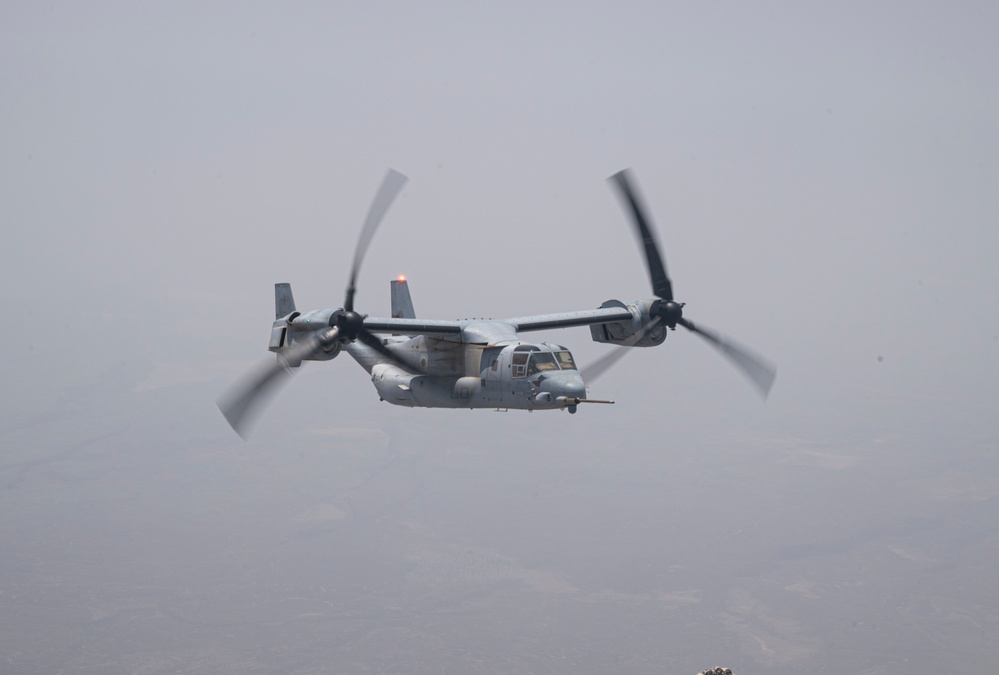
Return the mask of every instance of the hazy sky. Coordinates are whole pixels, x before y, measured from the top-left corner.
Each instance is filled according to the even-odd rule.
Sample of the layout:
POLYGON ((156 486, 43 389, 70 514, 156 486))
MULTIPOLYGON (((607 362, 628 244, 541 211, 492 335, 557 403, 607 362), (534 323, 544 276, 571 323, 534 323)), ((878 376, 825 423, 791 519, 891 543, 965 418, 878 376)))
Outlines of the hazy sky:
MULTIPOLYGON (((400 487, 379 483, 382 452, 415 496, 433 488, 443 507, 415 497, 390 513, 430 533, 417 549, 392 550, 411 576, 455 545, 521 562, 536 576, 500 576, 505 583, 587 600, 599 624, 650 625, 611 592, 658 597, 710 586, 729 592, 717 607, 700 595, 705 612, 693 635, 726 649, 680 665, 666 637, 690 621, 668 619, 655 640, 591 642, 580 662, 545 660, 547 645, 516 650, 525 661, 460 661, 446 638, 424 644, 419 657, 456 672, 609 670, 615 653, 637 654, 631 672, 693 672, 727 659, 737 674, 826 665, 828 673, 865 672, 928 640, 937 652, 981 667, 999 647, 995 620, 971 627, 999 597, 996 581, 947 557, 944 539, 915 540, 920 553, 863 569, 921 587, 912 557, 959 566, 922 617, 971 622, 950 635, 937 626, 899 622, 898 650, 871 637, 834 641, 806 611, 771 603, 771 613, 796 623, 800 643, 764 648, 732 626, 763 574, 709 568, 681 589, 637 571, 686 564, 617 536, 631 524, 674 522, 669 539, 682 549, 742 518, 761 527, 759 561, 798 559, 773 553, 849 539, 917 536, 897 522, 966 523, 977 563, 998 563, 999 274, 999 64, 993 3, 837 3, 824 9, 798 3, 217 3, 6 3, 0 11, 0 220, 0 301, 8 320, 3 361, 0 607, 11 671, 239 671, 235 645, 208 660, 188 642, 162 645, 153 626, 129 643, 16 651, 11 646, 65 609, 37 601, 43 589, 88 588, 91 605, 137 606, 86 570, 139 569, 135 588, 165 588, 157 612, 188 620, 175 587, 135 559, 136 551, 194 550, 187 563, 210 606, 212 545, 246 513, 266 514, 275 541, 319 512, 340 525, 385 521, 364 503, 400 487), (679 330, 659 349, 637 350, 590 389, 618 403, 574 415, 408 410, 381 404, 365 373, 348 358, 309 366, 270 408, 248 445, 233 434, 213 404, 217 394, 266 354, 275 281, 291 281, 300 308, 339 306, 361 221, 388 166, 411 178, 369 250, 359 281, 358 309, 375 316, 389 314, 388 280, 406 273, 419 317, 497 317, 583 309, 649 295, 644 263, 606 176, 632 166, 656 222, 676 294, 689 318, 732 335, 778 363, 777 383, 765 405, 730 366, 694 337, 679 330), (730 507, 700 515, 676 509, 669 495, 731 491, 728 478, 748 487, 730 507), (285 521, 279 505, 319 478, 309 452, 317 453, 331 477, 285 521), (550 538, 578 514, 604 514, 574 547, 550 538), (518 494, 546 494, 554 480, 563 488, 559 511, 509 505, 518 494), (159 509, 157 499, 216 508, 218 528, 183 510, 159 509), (350 456, 354 511, 335 492, 350 456), (257 501, 259 483, 277 470, 283 478, 257 501), (97 537, 110 513, 134 513, 97 537), (458 447, 475 457, 457 468, 449 454, 458 447), (487 535, 475 512, 508 534, 487 535), (846 646, 854 661, 829 663, 846 646), (212 483, 195 479, 210 462, 212 483)), ((299 648, 301 673, 320 669, 307 657, 320 641, 330 672, 405 672, 412 656, 391 660, 399 635, 368 638, 386 661, 336 650, 320 630, 299 648)), ((491 627, 471 640, 503 642, 507 624, 529 625, 501 584, 461 611, 491 627)), ((399 534, 359 525, 351 540, 358 569, 373 572, 399 534)), ((241 547, 262 585, 291 574, 248 529, 241 547)), ((569 346, 583 364, 606 352, 580 328, 541 336, 569 346)), ((259 671, 293 671, 274 650, 253 656, 259 671)), ((62 625, 83 645, 96 609, 62 625)), ((406 581, 398 605, 424 602, 406 581)), ((269 635, 235 631, 250 643, 266 645, 269 635)), ((241 606, 249 624, 271 620, 241 606)))

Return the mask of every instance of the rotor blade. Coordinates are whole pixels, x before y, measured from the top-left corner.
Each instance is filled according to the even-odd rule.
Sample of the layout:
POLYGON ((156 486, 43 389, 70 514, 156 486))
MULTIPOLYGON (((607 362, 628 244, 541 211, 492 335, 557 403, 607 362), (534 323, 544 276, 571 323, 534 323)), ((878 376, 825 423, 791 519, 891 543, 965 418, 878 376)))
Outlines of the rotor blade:
POLYGON ((673 296, 671 282, 665 270, 665 265, 658 246, 649 221, 632 182, 630 171, 625 169, 608 178, 617 185, 621 195, 631 210, 636 231, 643 245, 646 258, 647 267, 650 277, 654 294, 667 301, 673 301, 673 296))
POLYGON ((243 383, 235 386, 228 392, 219 397, 217 404, 220 410, 236 433, 245 440, 250 424, 265 402, 274 395, 277 391, 291 376, 292 372, 280 354, 274 362, 265 364, 249 374, 243 383))
POLYGON ((292 366, 297 365, 324 342, 331 342, 338 338, 339 330, 336 326, 323 333, 294 344, 282 353, 277 354, 274 362, 264 364, 247 375, 242 382, 234 386, 217 400, 218 407, 236 433, 245 439, 251 423, 263 406, 294 373, 292 366))
POLYGON ((760 392, 765 400, 773 384, 776 376, 776 367, 760 357, 753 354, 746 348, 715 332, 698 327, 687 319, 682 318, 677 322, 700 336, 710 343, 743 372, 760 392))
POLYGON ((592 381, 599 377, 613 366, 630 351, 630 347, 642 339, 647 332, 654 329, 661 321, 660 317, 656 317, 642 327, 642 329, 625 340, 622 345, 606 354, 584 368, 580 372, 584 382, 592 381))
POLYGON ((628 347, 620 346, 602 356, 595 361, 581 369, 580 373, 585 384, 593 381, 602 375, 613 366, 631 350, 628 347))
POLYGON ((377 228, 396 197, 408 179, 406 176, 390 168, 373 201, 363 226, 356 248, 346 293, 344 309, 352 312, 354 297, 356 290, 356 280, 363 258, 377 228))
POLYGON ((358 334, 358 339, 366 345, 377 351, 393 363, 407 372, 414 374, 421 371, 412 364, 407 363, 401 356, 390 350, 382 342, 380 338, 363 328, 358 334))

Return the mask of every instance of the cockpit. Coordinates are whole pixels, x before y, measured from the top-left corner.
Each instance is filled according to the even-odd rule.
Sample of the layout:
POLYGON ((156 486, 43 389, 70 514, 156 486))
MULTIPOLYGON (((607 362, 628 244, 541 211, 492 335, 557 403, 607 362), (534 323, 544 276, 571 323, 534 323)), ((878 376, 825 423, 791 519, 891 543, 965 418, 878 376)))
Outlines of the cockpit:
POLYGON ((544 350, 534 345, 520 345, 515 348, 511 361, 512 374, 514 378, 531 376, 545 371, 576 370, 576 366, 572 355, 566 348, 556 345, 545 344, 544 347, 548 347, 550 351, 544 350))

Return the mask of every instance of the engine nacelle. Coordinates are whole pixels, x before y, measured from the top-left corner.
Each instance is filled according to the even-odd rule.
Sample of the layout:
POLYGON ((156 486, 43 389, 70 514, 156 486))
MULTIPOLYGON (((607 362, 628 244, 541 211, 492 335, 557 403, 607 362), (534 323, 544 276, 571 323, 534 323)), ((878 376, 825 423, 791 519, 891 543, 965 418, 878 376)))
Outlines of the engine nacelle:
MULTIPOLYGON (((324 330, 332 324, 332 318, 333 310, 319 310, 304 314, 295 311, 274 321, 268 349, 279 354, 292 345, 301 341, 314 339, 312 334, 320 330, 324 330)), ((322 345, 302 360, 323 361, 332 360, 341 352, 342 343, 338 340, 326 345, 322 345)))
POLYGON ((273 323, 268 349, 271 351, 279 351, 289 345, 291 341, 289 330, 295 318, 299 316, 299 312, 295 311, 286 316, 276 319, 273 323))
POLYGON ((617 300, 610 300, 602 303, 601 308, 615 307, 629 310, 632 315, 632 321, 614 322, 590 325, 592 341, 625 346, 644 347, 650 347, 660 345, 666 338, 668 331, 668 327, 660 323, 642 333, 643 328, 649 324, 650 312, 652 301, 637 301, 629 305, 617 300))
MULTIPOLYGON (((327 346, 323 346, 313 352, 308 356, 307 356, 302 360, 323 361, 328 361, 334 359, 341 351, 342 343, 338 340, 327 346)), ((299 338, 304 340, 304 336, 299 338)))

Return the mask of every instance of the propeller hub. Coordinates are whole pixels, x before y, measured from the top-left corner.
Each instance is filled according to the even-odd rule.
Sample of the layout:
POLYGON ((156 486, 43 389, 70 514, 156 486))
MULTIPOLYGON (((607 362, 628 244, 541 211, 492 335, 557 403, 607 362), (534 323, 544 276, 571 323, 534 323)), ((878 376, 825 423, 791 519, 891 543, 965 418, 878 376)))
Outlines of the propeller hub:
POLYGON ((329 323, 338 327, 342 336, 348 340, 352 341, 356 339, 363 326, 363 316, 353 311, 347 310, 339 310, 332 315, 329 323))
POLYGON ((673 330, 677 324, 682 319, 684 303, 679 303, 672 301, 658 301, 652 311, 652 314, 659 317, 663 323, 673 330))

